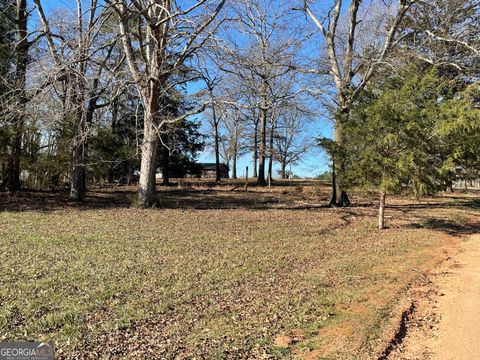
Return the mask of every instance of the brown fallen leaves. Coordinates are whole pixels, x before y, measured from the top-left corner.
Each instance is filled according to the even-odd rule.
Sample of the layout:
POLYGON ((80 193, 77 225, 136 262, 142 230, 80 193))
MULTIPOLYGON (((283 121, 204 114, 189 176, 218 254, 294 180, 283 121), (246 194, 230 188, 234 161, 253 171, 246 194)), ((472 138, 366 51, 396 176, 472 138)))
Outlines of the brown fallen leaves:
POLYGON ((375 209, 369 206, 338 210, 317 206, 323 201, 316 190, 299 192, 286 189, 243 194, 228 191, 176 190, 164 197, 164 208, 145 210, 130 208, 122 205, 128 195, 110 190, 91 194, 82 206, 51 205, 52 198, 41 207, 42 195, 21 199, 22 205, 8 203, 0 216, 0 340, 55 340, 61 358, 82 359, 114 358, 147 359, 191 358, 248 359, 319 355, 345 359, 369 356, 377 344, 390 317, 390 311, 404 288, 418 274, 408 269, 415 268, 423 271, 434 265, 434 257, 452 240, 443 228, 452 222, 472 227, 472 210, 463 206, 410 208, 404 199, 389 211, 393 219, 387 232, 375 231, 375 209), (443 221, 428 222, 433 216, 443 221), (118 199, 109 206, 111 197, 118 199))

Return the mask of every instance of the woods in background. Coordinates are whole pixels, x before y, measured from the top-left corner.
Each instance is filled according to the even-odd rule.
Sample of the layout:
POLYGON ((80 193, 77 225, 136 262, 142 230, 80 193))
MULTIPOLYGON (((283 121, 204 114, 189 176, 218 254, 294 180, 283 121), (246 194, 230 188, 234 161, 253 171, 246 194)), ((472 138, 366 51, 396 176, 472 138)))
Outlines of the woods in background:
POLYGON ((13 192, 25 187, 54 189, 69 188, 71 200, 83 201, 88 184, 101 181, 130 183, 138 171, 138 205, 148 207, 156 204, 156 174, 160 168, 166 185, 170 174, 180 174, 192 165, 204 147, 213 151, 217 170, 216 180, 220 182, 220 161, 228 163, 233 179, 238 176, 237 161, 245 155, 253 160, 253 175, 260 186, 275 177, 273 164, 277 162, 281 178, 287 177, 287 167, 298 162, 313 146, 321 145, 332 158, 332 205, 345 207, 350 201, 346 191, 358 186, 379 191, 381 212, 387 194, 411 189, 415 197, 450 188, 455 181, 480 178, 479 121, 480 5, 472 0, 412 0, 363 2, 355 0, 308 1, 248 0, 237 1, 219 0, 177 1, 157 0, 113 1, 77 0, 69 7, 49 7, 41 0, 19 0, 0 3, 0 186, 13 192), (333 139, 318 139, 326 116, 334 123, 333 139))

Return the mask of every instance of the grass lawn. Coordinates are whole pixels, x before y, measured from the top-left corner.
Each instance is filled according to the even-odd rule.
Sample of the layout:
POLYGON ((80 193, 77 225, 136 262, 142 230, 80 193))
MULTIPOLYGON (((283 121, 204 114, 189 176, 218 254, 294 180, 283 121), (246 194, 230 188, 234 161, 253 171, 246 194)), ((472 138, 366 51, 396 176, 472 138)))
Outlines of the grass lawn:
POLYGON ((62 195, 35 193, 13 197, 0 193, 0 216, 0 340, 43 340, 55 342, 61 358, 117 358, 150 359, 160 358, 237 359, 277 358, 334 359, 372 358, 385 344, 386 329, 391 325, 394 312, 409 285, 446 257, 445 252, 454 249, 464 234, 479 230, 478 200, 465 196, 429 199, 412 207, 410 199, 396 199, 394 207, 388 210, 390 228, 381 232, 376 230, 375 208, 365 201, 360 206, 347 209, 324 208, 325 196, 319 189, 298 186, 264 191, 253 189, 248 193, 224 190, 172 190, 161 194, 162 208, 143 210, 128 207, 129 190, 91 192, 85 205, 77 206, 62 200, 62 195))

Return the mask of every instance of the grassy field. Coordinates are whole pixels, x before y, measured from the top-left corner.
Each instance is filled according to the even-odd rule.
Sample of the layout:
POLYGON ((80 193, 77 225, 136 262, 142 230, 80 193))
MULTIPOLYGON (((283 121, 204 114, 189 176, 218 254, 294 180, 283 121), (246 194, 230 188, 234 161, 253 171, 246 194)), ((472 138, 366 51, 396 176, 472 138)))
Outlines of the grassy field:
POLYGON ((381 233, 376 228, 375 209, 369 199, 354 197, 357 206, 345 210, 325 207, 328 188, 299 184, 268 189, 252 188, 246 193, 231 184, 223 188, 179 187, 160 191, 160 208, 145 210, 129 207, 134 192, 128 186, 93 190, 83 205, 72 204, 65 200, 65 194, 27 193, 11 196, 0 192, 0 340, 46 340, 55 342, 61 358, 116 358, 149 359, 164 358, 231 359, 295 358, 314 359, 351 359, 375 357, 386 345, 389 329, 409 286, 453 251, 464 236, 480 229, 478 194, 461 194, 426 199, 419 204, 405 198, 395 199, 387 214, 389 228, 381 233))

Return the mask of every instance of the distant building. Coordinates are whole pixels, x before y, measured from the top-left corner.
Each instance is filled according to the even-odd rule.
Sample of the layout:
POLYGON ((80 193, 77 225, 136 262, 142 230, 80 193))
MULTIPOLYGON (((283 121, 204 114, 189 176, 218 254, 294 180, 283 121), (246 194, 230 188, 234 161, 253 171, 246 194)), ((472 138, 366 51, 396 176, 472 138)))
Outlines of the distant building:
MULTIPOLYGON (((168 178, 172 179, 175 178, 211 178, 216 179, 216 163, 192 163, 189 168, 184 170, 184 173, 170 171, 168 178)), ((229 179, 229 168, 225 163, 220 163, 220 178, 229 179)), ((161 168, 157 168, 156 173, 156 181, 161 182, 164 177, 161 168)))
POLYGON ((480 179, 476 179, 478 180, 458 180, 454 182, 453 187, 456 188, 461 188, 466 189, 470 188, 479 189, 480 187, 480 179))
MULTIPOLYGON (((199 172, 199 177, 204 178, 215 178, 216 176, 216 164, 214 163, 200 163, 198 164, 199 172)), ((229 178, 229 168, 226 164, 222 163, 220 163, 220 178, 229 178)))

